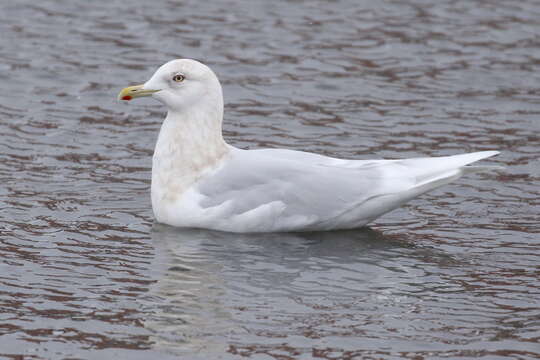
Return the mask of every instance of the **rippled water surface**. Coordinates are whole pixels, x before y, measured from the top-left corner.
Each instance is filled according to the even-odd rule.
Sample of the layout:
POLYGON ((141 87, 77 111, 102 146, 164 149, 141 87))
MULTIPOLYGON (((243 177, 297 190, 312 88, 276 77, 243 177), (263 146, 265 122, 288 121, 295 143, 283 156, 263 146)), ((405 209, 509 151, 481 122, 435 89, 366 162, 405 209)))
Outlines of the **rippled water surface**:
POLYGON ((444 358, 531 359, 540 358, 539 134, 540 130, 540 3, 536 1, 353 1, 142 1, 33 1, 1 1, 0 7, 0 359, 440 359, 444 358), (145 81, 160 64, 177 57, 198 58, 211 66, 222 80, 226 101, 225 135, 229 142, 241 148, 283 147, 351 158, 397 158, 499 149, 503 154, 484 163, 507 166, 506 172, 473 175, 418 199, 376 221, 371 228, 345 232, 249 235, 174 229, 153 223, 149 195, 151 154, 165 109, 148 99, 126 104, 115 101, 120 88, 145 81))

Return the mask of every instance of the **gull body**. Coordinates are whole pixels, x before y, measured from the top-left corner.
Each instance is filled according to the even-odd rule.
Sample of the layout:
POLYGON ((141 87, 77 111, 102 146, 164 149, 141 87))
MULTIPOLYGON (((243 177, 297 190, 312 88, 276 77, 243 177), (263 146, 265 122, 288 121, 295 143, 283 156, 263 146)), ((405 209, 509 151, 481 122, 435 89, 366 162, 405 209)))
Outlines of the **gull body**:
POLYGON ((180 59, 163 64, 145 84, 124 88, 118 98, 126 100, 149 95, 168 106, 168 112, 160 131, 153 155, 151 195, 153 212, 157 221, 171 226, 204 228, 232 232, 312 231, 356 228, 365 225, 385 213, 424 193, 451 182, 466 173, 487 170, 491 167, 466 166, 475 161, 495 155, 497 151, 486 151, 452 156, 395 160, 345 160, 305 152, 281 149, 244 150, 228 145, 222 137, 223 99, 220 83, 210 68, 194 60, 180 59))

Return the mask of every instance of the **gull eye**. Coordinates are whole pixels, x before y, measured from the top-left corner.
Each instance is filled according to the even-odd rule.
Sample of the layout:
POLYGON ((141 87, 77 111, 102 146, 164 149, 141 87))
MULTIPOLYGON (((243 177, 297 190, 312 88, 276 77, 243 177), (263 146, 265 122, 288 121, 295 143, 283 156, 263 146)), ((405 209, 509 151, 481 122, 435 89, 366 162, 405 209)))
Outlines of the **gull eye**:
POLYGON ((172 80, 176 82, 182 82, 185 78, 184 76, 180 74, 177 74, 173 76, 172 80))

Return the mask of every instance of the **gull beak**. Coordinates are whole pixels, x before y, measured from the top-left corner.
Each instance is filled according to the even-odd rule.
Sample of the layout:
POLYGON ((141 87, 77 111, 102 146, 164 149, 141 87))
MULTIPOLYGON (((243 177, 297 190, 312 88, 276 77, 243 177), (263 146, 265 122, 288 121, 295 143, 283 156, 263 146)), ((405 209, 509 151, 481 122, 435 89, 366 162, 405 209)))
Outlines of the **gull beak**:
POLYGON ((161 90, 147 89, 143 89, 144 85, 137 85, 133 86, 130 86, 123 89, 122 89, 118 95, 118 100, 125 100, 127 101, 140 97, 150 96, 154 93, 159 91, 161 90))

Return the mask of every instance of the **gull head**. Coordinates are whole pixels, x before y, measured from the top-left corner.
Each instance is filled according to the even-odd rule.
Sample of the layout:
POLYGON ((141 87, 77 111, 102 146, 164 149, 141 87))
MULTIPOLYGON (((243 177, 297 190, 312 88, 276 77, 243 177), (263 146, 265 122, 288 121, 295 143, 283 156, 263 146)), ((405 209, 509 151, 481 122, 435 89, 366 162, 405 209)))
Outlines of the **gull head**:
POLYGON ((216 76, 210 68, 203 64, 197 61, 189 59, 176 59, 166 63, 159 68, 157 70, 147 82, 141 85, 130 86, 121 90, 118 96, 118 100, 124 100, 128 101, 136 98, 150 96, 166 105, 169 111, 178 112, 184 111, 203 101, 218 102, 222 105, 222 93, 220 84, 216 76))

